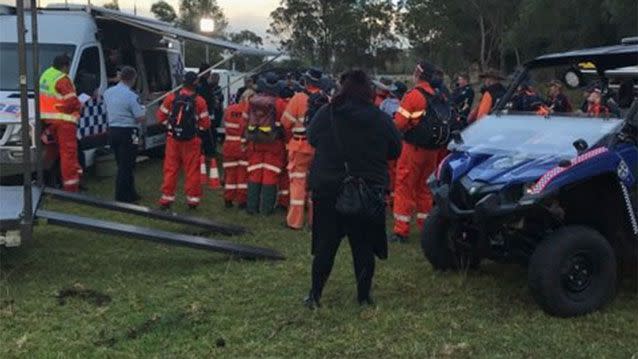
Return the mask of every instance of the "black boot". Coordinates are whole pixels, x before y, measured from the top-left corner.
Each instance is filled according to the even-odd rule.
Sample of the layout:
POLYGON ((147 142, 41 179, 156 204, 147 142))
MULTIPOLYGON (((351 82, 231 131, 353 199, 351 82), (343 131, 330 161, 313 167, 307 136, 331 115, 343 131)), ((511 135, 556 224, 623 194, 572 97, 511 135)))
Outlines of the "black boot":
POLYGON ((233 202, 229 200, 226 200, 225 203, 225 208, 229 208, 228 209, 233 207, 233 202))
POLYGON ((275 206, 277 197, 277 185, 262 185, 262 200, 261 202, 260 213, 264 215, 271 215, 274 211, 275 206))
POLYGON ((311 310, 315 310, 321 307, 319 300, 320 299, 316 297, 312 291, 310 291, 308 295, 304 300, 303 302, 305 307, 306 307, 311 310))
POLYGON ((252 183, 248 182, 247 201, 246 209, 248 214, 258 214, 259 208, 261 193, 262 185, 258 183, 252 183))
POLYGON ((371 295, 368 295, 368 296, 362 299, 358 299, 359 305, 363 307, 373 307, 375 306, 375 302, 371 295))

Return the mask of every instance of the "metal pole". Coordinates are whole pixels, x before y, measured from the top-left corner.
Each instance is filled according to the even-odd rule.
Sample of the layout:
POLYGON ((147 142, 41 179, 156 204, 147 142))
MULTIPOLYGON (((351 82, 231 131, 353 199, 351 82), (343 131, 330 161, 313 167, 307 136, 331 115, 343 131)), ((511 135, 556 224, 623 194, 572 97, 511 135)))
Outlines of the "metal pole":
MULTIPOLYGON (((184 86, 180 85, 175 88, 167 92, 163 95, 159 97, 145 105, 146 107, 150 107, 150 106, 160 102, 171 93, 175 92, 183 87, 184 86)), ((197 78, 202 77, 205 73, 220 66, 231 59, 235 56, 234 52, 233 55, 228 58, 224 59, 213 65, 208 68, 197 75, 199 77, 197 78)))
POLYGON ((32 236, 32 226, 33 218, 32 203, 31 180, 31 149, 29 129, 28 101, 27 82, 26 46, 25 41, 24 8, 24 0, 16 0, 17 20, 18 50, 19 75, 21 128, 23 163, 23 187, 24 191, 23 196, 23 213, 21 227, 21 235, 23 240, 30 240, 32 236))
POLYGON ((252 69, 243 76, 236 79, 227 85, 229 87, 234 84, 243 79, 254 74, 259 70, 268 65, 272 63, 284 54, 282 53, 278 54, 271 59, 266 62, 263 63, 252 69))
POLYGON ((40 98, 39 100, 40 91, 38 82, 40 73, 38 33, 37 19, 38 9, 36 4, 37 0, 31 0, 31 32, 32 52, 33 78, 32 80, 34 88, 34 116, 35 124, 34 128, 35 132, 34 135, 36 160, 37 176, 37 186, 42 187, 44 183, 43 168, 42 143, 40 139, 42 131, 42 126, 40 112, 40 98))

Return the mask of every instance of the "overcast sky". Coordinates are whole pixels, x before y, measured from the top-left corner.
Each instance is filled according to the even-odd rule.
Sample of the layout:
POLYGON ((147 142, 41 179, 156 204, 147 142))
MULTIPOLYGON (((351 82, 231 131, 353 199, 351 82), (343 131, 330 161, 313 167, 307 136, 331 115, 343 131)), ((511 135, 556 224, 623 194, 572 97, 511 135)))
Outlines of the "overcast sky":
MULTIPOLYGON (((265 39, 270 22, 269 16, 270 12, 276 8, 281 0, 217 0, 218 5, 222 8, 225 14, 228 19, 230 31, 237 31, 247 29, 257 33, 265 39)), ((135 3, 137 5, 138 15, 150 16, 150 6, 158 0, 119 0, 120 10, 132 12, 135 3)), ((42 6, 51 3, 64 3, 64 0, 39 0, 42 6)), ((92 4, 100 6, 106 2, 110 2, 110 0, 91 0, 92 4)), ((179 6, 179 0, 167 0, 177 11, 179 6)), ((5 4, 15 5, 15 0, 0 0, 0 3, 5 4)), ((88 0, 67 0, 71 3, 86 4, 88 0)), ((273 45, 266 44, 269 47, 273 45)))

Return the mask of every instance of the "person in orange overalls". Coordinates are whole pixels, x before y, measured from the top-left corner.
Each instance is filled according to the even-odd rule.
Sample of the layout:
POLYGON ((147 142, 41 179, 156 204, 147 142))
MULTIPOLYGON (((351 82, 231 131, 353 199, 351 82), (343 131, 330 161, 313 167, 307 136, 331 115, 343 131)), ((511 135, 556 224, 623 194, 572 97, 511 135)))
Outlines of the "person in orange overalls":
MULTIPOLYGON (((286 147, 282 153, 282 172, 279 177, 278 189, 276 205, 276 208, 287 212, 290 201, 290 181, 288 173, 288 156, 287 145, 292 137, 292 134, 288 131, 284 131, 284 136, 283 140, 286 147)), ((287 106, 290 101, 295 94, 294 84, 289 77, 283 83, 283 87, 280 89, 279 98, 280 96, 287 106)), ((290 74, 286 75, 290 77, 290 74)))
POLYGON ((210 128, 211 122, 205 100, 195 92, 197 81, 197 75, 193 72, 187 72, 184 77, 183 86, 179 91, 169 94, 159 108, 156 115, 159 123, 167 125, 168 129, 163 170, 164 179, 161 189, 162 195, 158 204, 165 209, 169 208, 175 200, 176 183, 180 171, 183 167, 185 173, 185 182, 186 202, 190 209, 195 209, 200 204, 202 195, 200 168, 200 159, 201 141, 197 131, 204 131, 210 128))
POLYGON ((246 135, 247 139, 248 173, 247 213, 253 215, 259 213, 269 215, 273 213, 277 197, 277 187, 283 167, 283 157, 284 151, 283 130, 281 126, 280 119, 285 109, 286 104, 284 100, 279 97, 280 85, 279 80, 276 74, 269 72, 257 81, 257 90, 258 94, 252 97, 248 105, 244 116, 249 120, 246 135), (274 101, 275 113, 275 124, 251 129, 251 115, 256 116, 263 115, 256 112, 258 102, 274 101), (251 140, 248 134, 252 131, 258 132, 267 137, 273 134, 274 140, 263 141, 251 140))
POLYGON ((505 79, 497 70, 489 70, 479 75, 482 80, 483 78, 484 89, 473 119, 474 121, 479 120, 485 116, 495 107, 498 102, 505 94, 507 89, 505 87, 501 82, 505 79))
POLYGON ((222 149, 224 176, 224 198, 226 208, 230 208, 235 204, 242 208, 246 208, 247 186, 247 169, 248 163, 246 153, 246 141, 244 137, 244 133, 247 125, 246 119, 243 115, 250 99, 254 94, 253 89, 248 89, 243 92, 237 104, 230 105, 226 110, 224 116, 225 138, 222 149))
POLYGON ((68 74, 70 67, 70 58, 66 55, 60 55, 54 58, 53 65, 43 72, 39 82, 41 118, 46 126, 46 132, 52 135, 58 147, 63 185, 64 190, 71 192, 78 192, 82 170, 78 160, 77 125, 82 105, 77 96, 74 85, 68 74))
MULTIPOLYGON (((407 86, 403 82, 397 81, 389 88, 390 94, 380 105, 379 108, 393 118, 400 105, 401 100, 407 91, 407 86)), ((393 207, 396 170, 396 166, 397 160, 388 160, 389 182, 389 190, 388 203, 389 207, 393 207)))
MULTIPOLYGON (((306 189, 306 179, 314 154, 314 150, 308 141, 307 134, 307 127, 310 122, 311 118, 321 105, 328 103, 328 96, 324 94, 321 88, 323 73, 317 69, 310 69, 304 74, 305 86, 305 91, 296 93, 290 101, 281 119, 282 125, 291 138, 288 144, 288 169, 290 181, 290 203, 287 216, 287 226, 293 229, 302 229, 304 225, 304 215, 306 208, 308 196, 306 189)), ((309 217, 311 217, 310 208, 308 206, 309 217)))
MULTIPOLYGON (((393 211, 394 215, 394 223, 393 234, 389 240, 395 242, 406 242, 409 235, 412 215, 416 209, 417 224, 421 228, 432 206, 432 195, 426 184, 427 179, 435 170, 441 151, 436 149, 426 149, 415 145, 404 139, 401 155, 397 161, 395 184, 395 194, 393 211)), ((427 109, 427 100, 420 90, 434 95, 435 91, 429 83, 437 68, 428 62, 422 61, 417 64, 413 75, 416 86, 405 95, 394 117, 397 128, 404 134, 417 125, 422 119, 427 109)))

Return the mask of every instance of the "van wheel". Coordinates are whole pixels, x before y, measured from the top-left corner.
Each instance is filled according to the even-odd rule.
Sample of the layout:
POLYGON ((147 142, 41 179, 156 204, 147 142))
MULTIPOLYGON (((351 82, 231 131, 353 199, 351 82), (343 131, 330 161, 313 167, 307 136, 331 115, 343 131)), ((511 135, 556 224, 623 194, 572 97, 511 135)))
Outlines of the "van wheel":
POLYGON ((617 266, 616 257, 610 244, 599 232, 584 226, 566 226, 548 235, 536 248, 529 262, 528 275, 528 282, 531 293, 535 300, 548 314, 561 317, 568 317, 581 315, 600 309, 614 297, 616 289, 617 266))
POLYGON ((455 226, 451 225, 450 221, 442 215, 438 207, 434 207, 425 220, 423 231, 421 235, 421 245, 424 255, 434 269, 442 271, 451 270, 477 269, 480 263, 480 258, 470 250, 465 248, 460 249, 457 240, 466 235, 455 226))

